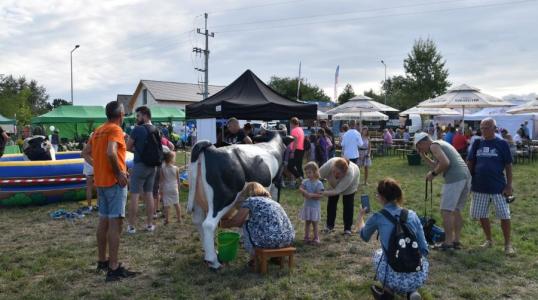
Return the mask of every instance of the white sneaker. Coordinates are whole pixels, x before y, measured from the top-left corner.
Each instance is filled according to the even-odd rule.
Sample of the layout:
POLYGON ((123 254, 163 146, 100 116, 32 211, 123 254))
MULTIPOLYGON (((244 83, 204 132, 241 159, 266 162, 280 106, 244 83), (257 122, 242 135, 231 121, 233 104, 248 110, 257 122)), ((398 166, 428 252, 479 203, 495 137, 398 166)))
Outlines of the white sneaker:
POLYGON ((410 292, 408 299, 411 300, 421 300, 422 298, 420 294, 416 291, 415 291, 411 293, 410 292))
POLYGON ((505 244, 505 255, 509 256, 513 256, 517 253, 516 252, 515 250, 511 244, 507 244, 506 246, 505 244))
POLYGON ((147 225, 146 228, 147 231, 150 232, 154 232, 156 227, 154 226, 156 225, 150 224, 152 225, 147 225))
POLYGON ((127 233, 130 234, 135 234, 136 232, 136 231, 135 227, 134 227, 130 225, 128 225, 127 229, 127 233))
POLYGON ((493 245, 493 241, 491 240, 487 240, 479 247, 484 248, 492 248, 493 245))

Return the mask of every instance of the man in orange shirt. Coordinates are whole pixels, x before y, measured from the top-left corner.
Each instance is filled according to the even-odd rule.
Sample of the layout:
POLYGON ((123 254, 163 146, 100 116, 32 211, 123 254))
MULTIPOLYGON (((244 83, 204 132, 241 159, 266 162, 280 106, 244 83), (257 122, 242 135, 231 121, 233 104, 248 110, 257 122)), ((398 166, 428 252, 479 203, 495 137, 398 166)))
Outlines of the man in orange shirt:
POLYGON ((126 155, 126 146, 123 131, 120 126, 123 122, 124 114, 123 105, 113 100, 106 107, 107 122, 96 129, 88 143, 82 151, 82 156, 94 169, 94 184, 97 188, 99 212, 99 222, 97 232, 98 258, 97 271, 107 271, 106 281, 115 281, 136 275, 136 273, 127 270, 118 262, 118 252, 123 219, 125 215, 125 204, 126 206, 128 176, 125 159, 126 155), (107 243, 109 256, 108 261, 106 257, 107 243))

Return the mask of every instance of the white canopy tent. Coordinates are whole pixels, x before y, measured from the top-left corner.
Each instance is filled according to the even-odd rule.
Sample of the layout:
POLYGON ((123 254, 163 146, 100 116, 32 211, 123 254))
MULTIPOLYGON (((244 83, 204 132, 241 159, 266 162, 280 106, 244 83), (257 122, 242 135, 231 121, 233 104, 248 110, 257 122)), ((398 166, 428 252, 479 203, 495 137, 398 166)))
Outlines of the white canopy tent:
POLYGON ((513 104, 496 97, 482 93, 481 93, 479 89, 463 84, 449 90, 444 94, 434 98, 426 100, 418 104, 418 107, 441 108, 462 108, 462 120, 465 120, 465 108, 481 108, 490 107, 509 106, 513 106, 513 104))
MULTIPOLYGON (((344 114, 340 120, 352 120, 348 118, 350 118, 359 120, 359 126, 362 127, 362 120, 366 120, 365 115, 369 113, 384 111, 399 111, 396 109, 391 107, 373 100, 372 98, 363 95, 359 95, 350 99, 349 101, 326 112, 329 116, 330 115, 344 114)), ((380 121, 386 117, 386 121, 389 117, 383 114, 379 115, 369 115, 370 120, 374 117, 375 121, 380 121)))
POLYGON ((538 98, 535 99, 525 104, 508 110, 507 112, 512 114, 531 113, 538 113, 538 98))
POLYGON ((328 118, 328 114, 319 110, 317 112, 317 119, 322 120, 327 120, 328 118))
POLYGON ((340 113, 333 115, 333 120, 354 120, 375 121, 386 121, 390 118, 388 116, 380 112, 366 112, 362 113, 361 112, 357 113, 340 113))
POLYGON ((398 114, 401 115, 409 115, 413 114, 424 115, 461 115, 461 113, 453 109, 449 108, 440 108, 420 107, 417 106, 410 108, 398 114))
POLYGON ((340 113, 367 112, 378 111, 385 112, 389 111, 394 112, 399 110, 394 108, 378 102, 369 97, 363 95, 359 95, 350 99, 349 101, 330 110, 325 113, 330 115, 334 115, 340 113))

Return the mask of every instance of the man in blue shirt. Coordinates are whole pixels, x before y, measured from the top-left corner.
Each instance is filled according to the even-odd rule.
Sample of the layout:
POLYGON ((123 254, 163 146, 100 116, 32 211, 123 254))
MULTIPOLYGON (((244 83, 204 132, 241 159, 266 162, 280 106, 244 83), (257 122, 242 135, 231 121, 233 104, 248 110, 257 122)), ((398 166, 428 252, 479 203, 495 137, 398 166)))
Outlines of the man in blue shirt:
POLYGON ((512 195, 512 158, 509 147, 507 142, 495 136, 496 122, 491 118, 487 118, 481 121, 480 128, 484 139, 476 142, 472 146, 467 158, 470 169, 473 176, 471 189, 473 193, 473 198, 471 208, 471 216, 475 219, 480 219, 481 225, 486 236, 486 240, 482 247, 491 247, 493 243, 492 239, 490 222, 488 216, 489 206, 492 201, 495 206, 497 218, 501 219, 501 226, 505 242, 505 254, 510 255, 516 254, 511 244, 510 229, 511 224, 510 219, 510 212, 509 205, 505 198, 512 195))
POLYGON ((445 135, 444 139, 447 143, 452 144, 455 133, 455 131, 456 131, 454 127, 449 127, 445 135))

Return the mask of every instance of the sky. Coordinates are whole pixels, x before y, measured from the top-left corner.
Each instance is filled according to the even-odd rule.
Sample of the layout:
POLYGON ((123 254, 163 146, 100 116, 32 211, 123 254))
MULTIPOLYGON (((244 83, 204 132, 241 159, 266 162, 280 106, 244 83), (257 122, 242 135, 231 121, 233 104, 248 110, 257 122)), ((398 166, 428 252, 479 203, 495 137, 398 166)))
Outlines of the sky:
POLYGON ((261 1, 233 0, 208 1, 198 0, 169 1, 143 0, 70 1, 66 0, 1 0, 0 5, 0 74, 20 76, 36 80, 47 89, 51 100, 57 98, 70 99, 70 53, 76 44, 81 46, 73 52, 74 104, 101 105, 116 99, 116 94, 132 94, 141 79, 197 83, 204 78, 194 68, 203 68, 203 58, 192 52, 193 47, 204 47, 204 37, 195 31, 204 26, 203 13, 208 13, 208 28, 215 36, 209 39, 209 84, 227 85, 249 68, 266 82, 274 75, 281 77, 297 77, 300 61, 303 79, 322 88, 332 98, 336 65, 340 65, 338 93, 342 91, 346 83, 351 83, 357 95, 369 89, 379 92, 384 75, 384 67, 379 60, 384 60, 387 66, 387 76, 404 75, 403 61, 418 38, 431 38, 446 61, 450 82, 456 85, 465 83, 479 88, 485 93, 500 97, 515 95, 519 97, 534 97, 538 91, 538 17, 538 0, 439 0, 379 1, 265 0, 261 1))

